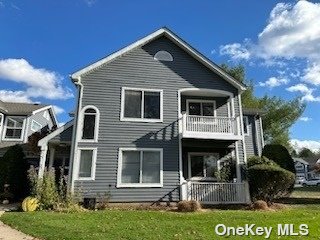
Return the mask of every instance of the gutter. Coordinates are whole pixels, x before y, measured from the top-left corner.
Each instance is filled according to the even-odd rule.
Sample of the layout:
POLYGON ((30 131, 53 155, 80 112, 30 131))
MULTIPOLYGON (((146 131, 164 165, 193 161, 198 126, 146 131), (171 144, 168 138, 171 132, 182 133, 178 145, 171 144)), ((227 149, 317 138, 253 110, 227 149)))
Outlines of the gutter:
POLYGON ((74 119, 74 124, 72 136, 72 141, 70 155, 70 166, 71 174, 69 171, 68 184, 70 187, 70 192, 73 193, 74 191, 74 181, 76 178, 76 166, 78 166, 77 146, 78 142, 79 122, 80 110, 81 112, 82 107, 83 87, 80 76, 75 78, 72 74, 70 77, 72 81, 76 86, 78 90, 78 94, 76 108, 74 119))

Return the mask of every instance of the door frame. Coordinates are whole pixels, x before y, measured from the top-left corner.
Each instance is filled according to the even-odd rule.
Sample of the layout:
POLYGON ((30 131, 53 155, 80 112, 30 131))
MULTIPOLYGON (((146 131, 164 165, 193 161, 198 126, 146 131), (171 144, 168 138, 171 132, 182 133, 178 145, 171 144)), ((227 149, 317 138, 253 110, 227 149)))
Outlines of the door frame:
MULTIPOLYGON (((188 152, 188 179, 201 180, 201 179, 216 180, 215 178, 211 177, 191 177, 191 157, 194 156, 198 156, 213 155, 217 155, 218 157, 217 164, 217 168, 219 172, 220 170, 220 154, 217 152, 188 152)), ((204 168, 203 171, 205 170, 204 168)))

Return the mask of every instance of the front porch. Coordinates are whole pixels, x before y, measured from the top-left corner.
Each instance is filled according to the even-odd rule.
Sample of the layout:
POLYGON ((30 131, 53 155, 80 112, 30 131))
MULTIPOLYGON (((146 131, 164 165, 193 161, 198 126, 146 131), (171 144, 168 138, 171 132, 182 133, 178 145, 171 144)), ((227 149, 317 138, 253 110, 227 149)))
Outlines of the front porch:
POLYGON ((243 172, 238 154, 235 141, 208 140, 192 139, 182 139, 182 148, 183 178, 183 182, 181 185, 181 200, 196 200, 203 204, 248 204, 250 201, 249 189, 247 181, 243 181, 243 172))

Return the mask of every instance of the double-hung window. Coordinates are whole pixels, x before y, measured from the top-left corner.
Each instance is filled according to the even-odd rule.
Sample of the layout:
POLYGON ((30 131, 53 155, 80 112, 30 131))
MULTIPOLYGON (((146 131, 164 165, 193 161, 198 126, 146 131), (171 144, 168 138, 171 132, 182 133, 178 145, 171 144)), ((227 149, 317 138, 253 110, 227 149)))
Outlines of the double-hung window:
POLYGON ((23 132, 24 128, 25 117, 12 116, 8 116, 6 119, 6 121, 4 127, 5 127, 4 132, 4 139, 9 140, 22 140, 23 136, 23 132))
POLYGON ((118 179, 117 187, 162 187, 163 178, 162 174, 163 174, 162 166, 163 158, 163 153, 162 149, 157 149, 145 148, 141 149, 129 148, 120 148, 119 153, 118 179))
POLYGON ((95 169, 97 153, 97 149, 95 148, 79 148, 78 151, 79 166, 78 169, 78 180, 94 180, 95 178, 95 169))
POLYGON ((131 121, 154 122, 161 122, 163 118, 162 114, 163 110, 162 102, 163 94, 162 90, 145 89, 127 88, 122 88, 122 98, 121 121, 131 121))

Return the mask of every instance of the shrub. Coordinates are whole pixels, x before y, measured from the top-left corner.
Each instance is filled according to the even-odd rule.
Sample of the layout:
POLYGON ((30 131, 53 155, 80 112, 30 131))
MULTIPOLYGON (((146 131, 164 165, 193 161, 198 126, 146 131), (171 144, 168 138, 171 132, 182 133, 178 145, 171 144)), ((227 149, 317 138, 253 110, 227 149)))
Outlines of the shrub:
POLYGON ((23 150, 18 144, 9 148, 3 156, 0 162, 0 192, 4 192, 4 185, 9 183, 9 190, 13 195, 15 200, 19 200, 24 197, 28 195, 28 187, 27 174, 28 166, 27 162, 24 158, 23 150))
POLYGON ((21 205, 23 211, 26 212, 31 212, 36 210, 39 206, 39 202, 37 198, 29 197, 27 197, 27 199, 26 197, 22 203, 22 207, 21 205))
POLYGON ((278 166, 274 166, 261 164, 259 165, 255 165, 249 168, 248 167, 248 172, 250 191, 251 196, 253 200, 263 200, 267 202, 272 202, 276 198, 282 197, 287 195, 290 188, 294 183, 295 179, 295 174, 278 166))
POLYGON ((284 146, 276 144, 270 144, 265 146, 262 152, 262 156, 264 156, 268 158, 269 159, 271 159, 281 167, 295 174, 295 171, 294 162, 288 151, 284 146))
POLYGON ((191 201, 183 200, 185 201, 180 201, 177 206, 178 210, 178 211, 183 212, 195 212, 200 210, 201 208, 201 206, 199 202, 194 200, 189 200, 191 201))
POLYGON ((33 166, 29 170, 29 179, 31 187, 31 195, 39 200, 39 210, 53 210, 61 212, 77 212, 85 210, 78 204, 74 195, 69 192, 67 188, 66 180, 62 174, 60 174, 60 178, 57 184, 54 169, 48 169, 50 170, 45 169, 42 179, 39 179, 36 171, 33 166))
POLYGON ((231 159, 225 163, 221 168, 220 171, 216 172, 215 175, 217 178, 219 182, 232 182, 234 177, 235 179, 236 177, 236 166, 235 161, 234 161, 231 159))
POLYGON ((247 162, 247 166, 248 168, 253 166, 256 165, 262 164, 266 165, 275 166, 280 166, 273 161, 263 156, 262 157, 256 156, 250 156, 252 157, 248 158, 247 162))
POLYGON ((36 171, 33 166, 28 171, 29 175, 29 179, 31 186, 31 190, 32 196, 36 197, 39 201, 40 207, 40 209, 53 209, 55 204, 58 202, 58 192, 55 180, 55 173, 54 169, 48 169, 50 170, 45 169, 43 176, 41 179, 39 179, 36 171))

